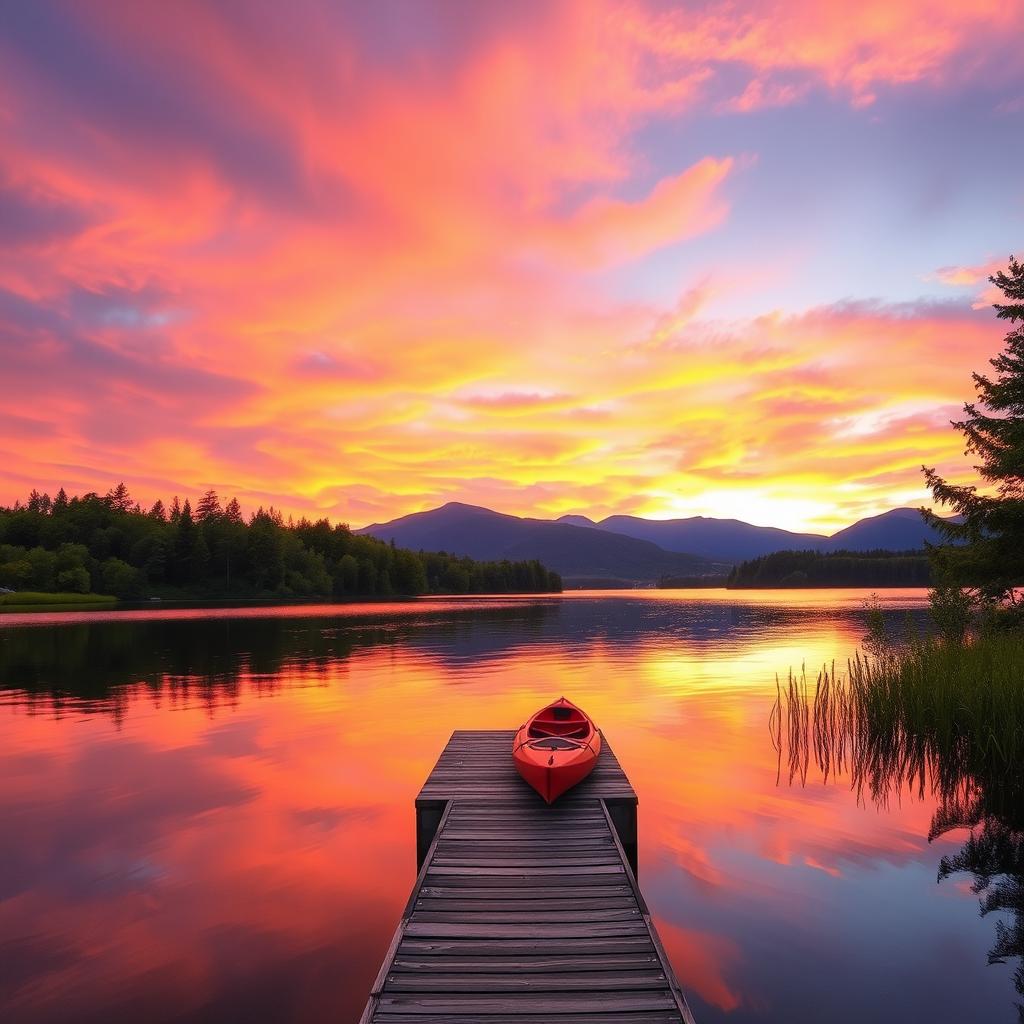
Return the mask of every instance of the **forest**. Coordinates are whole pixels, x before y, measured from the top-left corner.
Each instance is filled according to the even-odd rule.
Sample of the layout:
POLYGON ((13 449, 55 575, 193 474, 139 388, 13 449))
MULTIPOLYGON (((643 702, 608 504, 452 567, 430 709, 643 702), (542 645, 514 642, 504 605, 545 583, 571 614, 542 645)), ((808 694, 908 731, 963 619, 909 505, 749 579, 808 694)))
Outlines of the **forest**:
POLYGON ((894 552, 882 550, 864 552, 840 551, 826 553, 811 551, 780 551, 742 562, 732 570, 725 584, 729 588, 867 587, 927 587, 932 582, 928 556, 922 552, 894 552))
POLYGON ((105 495, 90 493, 69 498, 62 487, 54 498, 34 490, 28 499, 0 509, 0 587, 18 591, 109 594, 121 598, 224 598, 325 597, 532 592, 560 592, 562 579, 537 561, 482 562, 443 553, 412 552, 354 532, 345 524, 331 524, 327 519, 286 521, 278 510, 260 508, 245 519, 235 498, 223 504, 214 490, 207 491, 195 506, 175 497, 168 508, 160 499, 144 511, 122 482, 105 495))

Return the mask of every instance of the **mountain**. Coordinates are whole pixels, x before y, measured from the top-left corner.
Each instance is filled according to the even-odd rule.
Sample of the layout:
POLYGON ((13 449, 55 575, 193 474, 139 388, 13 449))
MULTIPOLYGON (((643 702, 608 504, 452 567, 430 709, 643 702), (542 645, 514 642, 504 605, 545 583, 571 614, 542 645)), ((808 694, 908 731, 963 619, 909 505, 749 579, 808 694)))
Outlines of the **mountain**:
POLYGON ((698 517, 668 520, 649 520, 634 516, 614 515, 592 525, 597 528, 652 542, 667 550, 698 553, 705 557, 733 562, 741 561, 779 550, 818 550, 829 541, 827 537, 815 534, 796 533, 776 528, 755 526, 738 520, 698 517))
POLYGON ((937 532, 925 525, 917 509, 901 508, 859 521, 829 537, 749 524, 738 520, 697 517, 669 520, 652 520, 618 514, 597 522, 581 515, 566 515, 555 521, 506 515, 484 508, 454 502, 426 512, 416 513, 357 531, 416 550, 443 551, 485 560, 519 560, 536 558, 568 579, 616 579, 624 582, 652 582, 663 576, 700 576, 725 574, 729 565, 781 550, 850 551, 888 550, 893 551, 921 550, 925 541, 940 542, 937 532))
POLYGON ((625 582, 651 583, 664 575, 709 575, 726 573, 728 565, 688 553, 667 551, 648 541, 600 529, 538 519, 516 517, 475 506, 454 502, 433 510, 408 515, 385 523, 376 523, 356 531, 415 550, 443 551, 485 560, 509 560, 538 559, 570 582, 573 578, 616 579, 625 582))
POLYGON ((839 550, 862 551, 881 549, 895 551, 922 550, 925 542, 938 544, 944 542, 937 530, 925 524, 918 510, 913 508, 897 508, 873 517, 863 519, 836 533, 828 541, 827 550, 839 550))
POLYGON ((916 508, 899 508, 859 521, 829 537, 818 534, 793 532, 778 528, 755 526, 738 520, 700 517, 666 520, 650 520, 634 516, 614 515, 597 522, 578 515, 561 517, 557 522, 567 522, 650 541, 669 551, 682 551, 717 560, 737 562, 782 550, 812 550, 826 552, 841 550, 864 551, 879 549, 894 551, 922 550, 925 542, 940 543, 942 539, 936 530, 926 525, 916 508))
POLYGON ((564 524, 587 528, 598 528, 598 523, 582 515, 576 515, 568 514, 560 517, 556 522, 564 524))

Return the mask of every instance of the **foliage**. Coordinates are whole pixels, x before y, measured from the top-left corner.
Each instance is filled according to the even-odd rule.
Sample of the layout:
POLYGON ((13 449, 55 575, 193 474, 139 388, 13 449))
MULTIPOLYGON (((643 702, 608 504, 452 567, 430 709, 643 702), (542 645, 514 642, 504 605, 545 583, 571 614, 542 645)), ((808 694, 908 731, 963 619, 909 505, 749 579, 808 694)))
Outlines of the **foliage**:
POLYGON ((945 578, 941 578, 929 593, 929 600, 931 617, 940 637, 948 644, 957 645, 963 642, 972 619, 972 610, 973 602, 970 594, 962 588, 950 582, 945 578))
POLYGON ((884 615, 878 595, 874 593, 863 603, 867 618, 868 632, 864 641, 864 648, 873 652, 880 652, 885 649, 888 641, 884 615))
POLYGON ((934 468, 922 467, 936 502, 952 508, 957 518, 943 519, 928 510, 922 510, 926 520, 948 541, 960 543, 937 546, 930 551, 938 574, 951 585, 966 588, 982 603, 1015 602, 1015 587, 1024 582, 1024 265, 1011 256, 1008 271, 995 274, 990 279, 1009 301, 994 306, 998 316, 1014 325, 1006 336, 1004 350, 990 361, 996 375, 972 374, 978 399, 964 406, 965 418, 951 425, 965 436, 966 452, 979 458, 975 470, 994 493, 980 494, 976 485, 954 485, 939 477, 934 468))
POLYGON ((144 512, 121 483, 104 496, 93 493, 68 498, 62 487, 55 499, 33 490, 27 502, 0 509, 0 586, 19 591, 68 591, 83 595, 94 589, 127 598, 147 595, 216 597, 418 595, 426 593, 492 593, 561 591, 561 578, 536 561, 480 562, 443 553, 411 552, 350 531, 347 525, 304 519, 286 524, 277 510, 260 508, 245 522, 234 498, 223 507, 215 491, 207 491, 195 507, 175 496, 168 510, 161 500, 144 512))
POLYGON ((894 587, 926 586, 930 581, 928 558, 922 553, 875 550, 864 552, 841 551, 825 553, 813 551, 779 551, 743 562, 732 570, 725 585, 731 588, 820 587, 851 586, 894 587))

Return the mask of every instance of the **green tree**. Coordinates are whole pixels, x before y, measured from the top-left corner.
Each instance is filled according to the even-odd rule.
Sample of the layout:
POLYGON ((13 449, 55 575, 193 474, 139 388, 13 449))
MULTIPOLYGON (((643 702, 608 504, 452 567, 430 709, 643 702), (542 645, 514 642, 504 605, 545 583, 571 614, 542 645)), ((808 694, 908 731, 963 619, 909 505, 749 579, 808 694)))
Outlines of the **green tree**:
POLYGON ((134 595, 138 592, 140 583, 140 575, 137 569, 118 558, 109 558, 101 564, 100 571, 101 589, 103 593, 121 597, 134 595))
POLYGON ((190 502, 186 499, 181 509, 176 525, 176 535, 174 547, 175 575, 178 581, 187 584, 194 584, 202 581, 209 559, 209 551, 202 533, 193 520, 190 502))
POLYGON ((1007 272, 1000 271, 989 279, 1009 301, 994 305, 998 317, 1011 323, 1004 350, 991 360, 995 375, 972 374, 978 400, 964 404, 965 418, 951 423, 965 437, 966 453, 977 457, 976 469, 989 492, 980 494, 977 485, 958 485, 947 482, 932 468, 922 467, 936 502, 955 511, 956 519, 944 519, 925 509, 924 518, 952 543, 931 548, 936 581, 939 586, 967 588, 981 603, 1015 603, 1014 587, 1024 583, 1024 265, 1011 256, 1007 272))
POLYGON ((222 512, 219 498, 215 490, 211 489, 206 491, 198 503, 196 509, 196 520, 201 523, 220 516, 222 512))
POLYGON ((345 554, 339 561, 338 569, 339 591, 349 594, 357 593, 359 578, 359 565, 356 558, 350 554, 345 554))
POLYGON ((0 565, 0 585, 18 591, 28 590, 33 576, 34 569, 32 565, 25 557, 8 561, 0 565))
POLYGON ((123 481, 106 494, 106 500, 114 511, 125 513, 131 511, 133 502, 126 486, 123 481))
POLYGON ((285 573, 284 547, 281 529, 275 521, 272 511, 269 513, 260 508, 251 520, 248 536, 247 555, 249 570, 249 577, 254 585, 261 590, 276 590, 281 586, 285 573))
POLYGON ((58 572, 56 579, 56 585, 59 592, 82 593, 89 593, 91 585, 90 576, 87 570, 82 566, 76 566, 58 572))

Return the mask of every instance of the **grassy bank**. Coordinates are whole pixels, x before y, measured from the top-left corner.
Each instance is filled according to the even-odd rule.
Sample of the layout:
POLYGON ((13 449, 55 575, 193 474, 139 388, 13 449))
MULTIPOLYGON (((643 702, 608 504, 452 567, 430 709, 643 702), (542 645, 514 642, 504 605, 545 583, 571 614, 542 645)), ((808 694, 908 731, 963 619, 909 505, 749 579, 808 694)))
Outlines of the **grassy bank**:
POLYGON ((104 604, 116 604, 117 598, 111 596, 98 594, 26 592, 15 592, 7 594, 0 594, 0 606, 34 607, 55 605, 68 606, 104 604))

